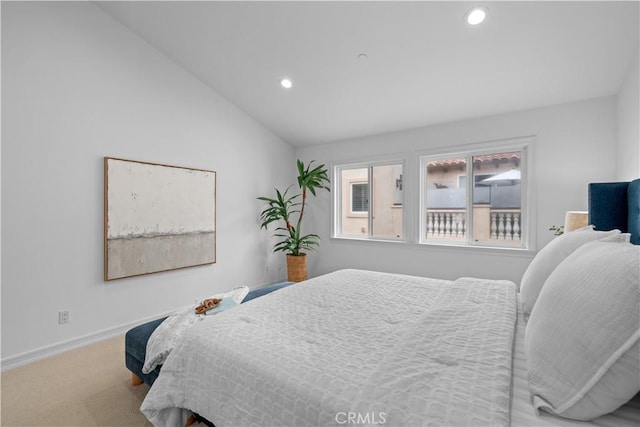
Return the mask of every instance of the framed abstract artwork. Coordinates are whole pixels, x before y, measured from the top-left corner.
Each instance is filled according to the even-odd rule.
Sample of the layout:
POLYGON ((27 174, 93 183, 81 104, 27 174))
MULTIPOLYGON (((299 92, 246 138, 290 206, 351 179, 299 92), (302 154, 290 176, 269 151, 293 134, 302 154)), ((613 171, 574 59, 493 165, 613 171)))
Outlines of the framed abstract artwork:
POLYGON ((216 172, 190 168, 105 157, 104 162, 104 277, 106 281, 157 272, 215 263, 216 257, 216 172))

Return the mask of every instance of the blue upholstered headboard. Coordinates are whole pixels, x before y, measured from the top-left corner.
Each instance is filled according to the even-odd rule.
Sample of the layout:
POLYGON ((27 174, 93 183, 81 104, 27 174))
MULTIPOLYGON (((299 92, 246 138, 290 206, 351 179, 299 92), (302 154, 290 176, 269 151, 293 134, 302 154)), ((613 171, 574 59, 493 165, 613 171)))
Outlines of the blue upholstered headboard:
POLYGON ((589 183, 589 198, 588 202, 589 218, 589 224, 592 224, 596 230, 604 230, 619 229, 624 233, 631 233, 631 243, 640 245, 640 179, 629 182, 589 183))

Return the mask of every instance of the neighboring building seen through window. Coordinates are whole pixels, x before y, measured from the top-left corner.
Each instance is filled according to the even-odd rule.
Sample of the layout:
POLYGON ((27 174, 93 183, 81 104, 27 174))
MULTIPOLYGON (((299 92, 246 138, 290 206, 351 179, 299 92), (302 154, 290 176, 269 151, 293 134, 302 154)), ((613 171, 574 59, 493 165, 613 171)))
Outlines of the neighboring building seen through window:
POLYGON ((445 147, 433 150, 433 154, 407 154, 400 160, 379 160, 334 166, 334 214, 333 237, 414 242, 412 243, 529 249, 533 242, 527 231, 532 224, 527 211, 527 190, 528 153, 532 137, 524 137, 509 141, 454 147, 448 154, 445 147))
POLYGON ((421 237, 421 242, 472 244, 495 246, 523 247, 522 179, 521 165, 524 149, 523 150, 474 155, 470 153, 453 157, 422 158, 422 164, 424 180, 422 184, 424 197, 421 237), (473 178, 470 183, 467 178, 470 174, 473 178))
POLYGON ((397 239, 403 239, 402 179, 403 164, 364 165, 360 164, 356 167, 347 165, 338 167, 336 175, 340 183, 336 184, 337 193, 336 235, 342 237, 397 239))

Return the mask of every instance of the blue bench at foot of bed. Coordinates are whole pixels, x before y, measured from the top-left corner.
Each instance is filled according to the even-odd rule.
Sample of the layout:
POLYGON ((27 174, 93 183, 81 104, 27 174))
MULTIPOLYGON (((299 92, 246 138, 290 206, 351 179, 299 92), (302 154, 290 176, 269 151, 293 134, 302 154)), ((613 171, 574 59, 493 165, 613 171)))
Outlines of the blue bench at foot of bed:
MULTIPOLYGON (((128 331, 125 336, 125 365, 132 373, 132 385, 138 385, 145 383, 151 386, 158 376, 160 371, 160 366, 148 374, 143 374, 142 369, 145 360, 147 343, 152 333, 167 317, 164 317, 159 319, 148 322, 133 328, 128 331)), ((282 282, 251 290, 244 299, 243 303, 264 295, 292 284, 292 282, 282 282)))

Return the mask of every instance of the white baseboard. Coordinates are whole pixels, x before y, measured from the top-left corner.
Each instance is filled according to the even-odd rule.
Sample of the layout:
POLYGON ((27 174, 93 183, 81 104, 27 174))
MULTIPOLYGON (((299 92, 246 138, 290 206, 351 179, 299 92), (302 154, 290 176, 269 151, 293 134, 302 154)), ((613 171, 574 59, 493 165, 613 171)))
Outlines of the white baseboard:
POLYGON ((157 315, 131 322, 76 338, 43 347, 5 358, 0 361, 0 371, 6 371, 71 350, 99 342, 125 333, 131 328, 156 319, 167 316, 173 312, 157 315))

